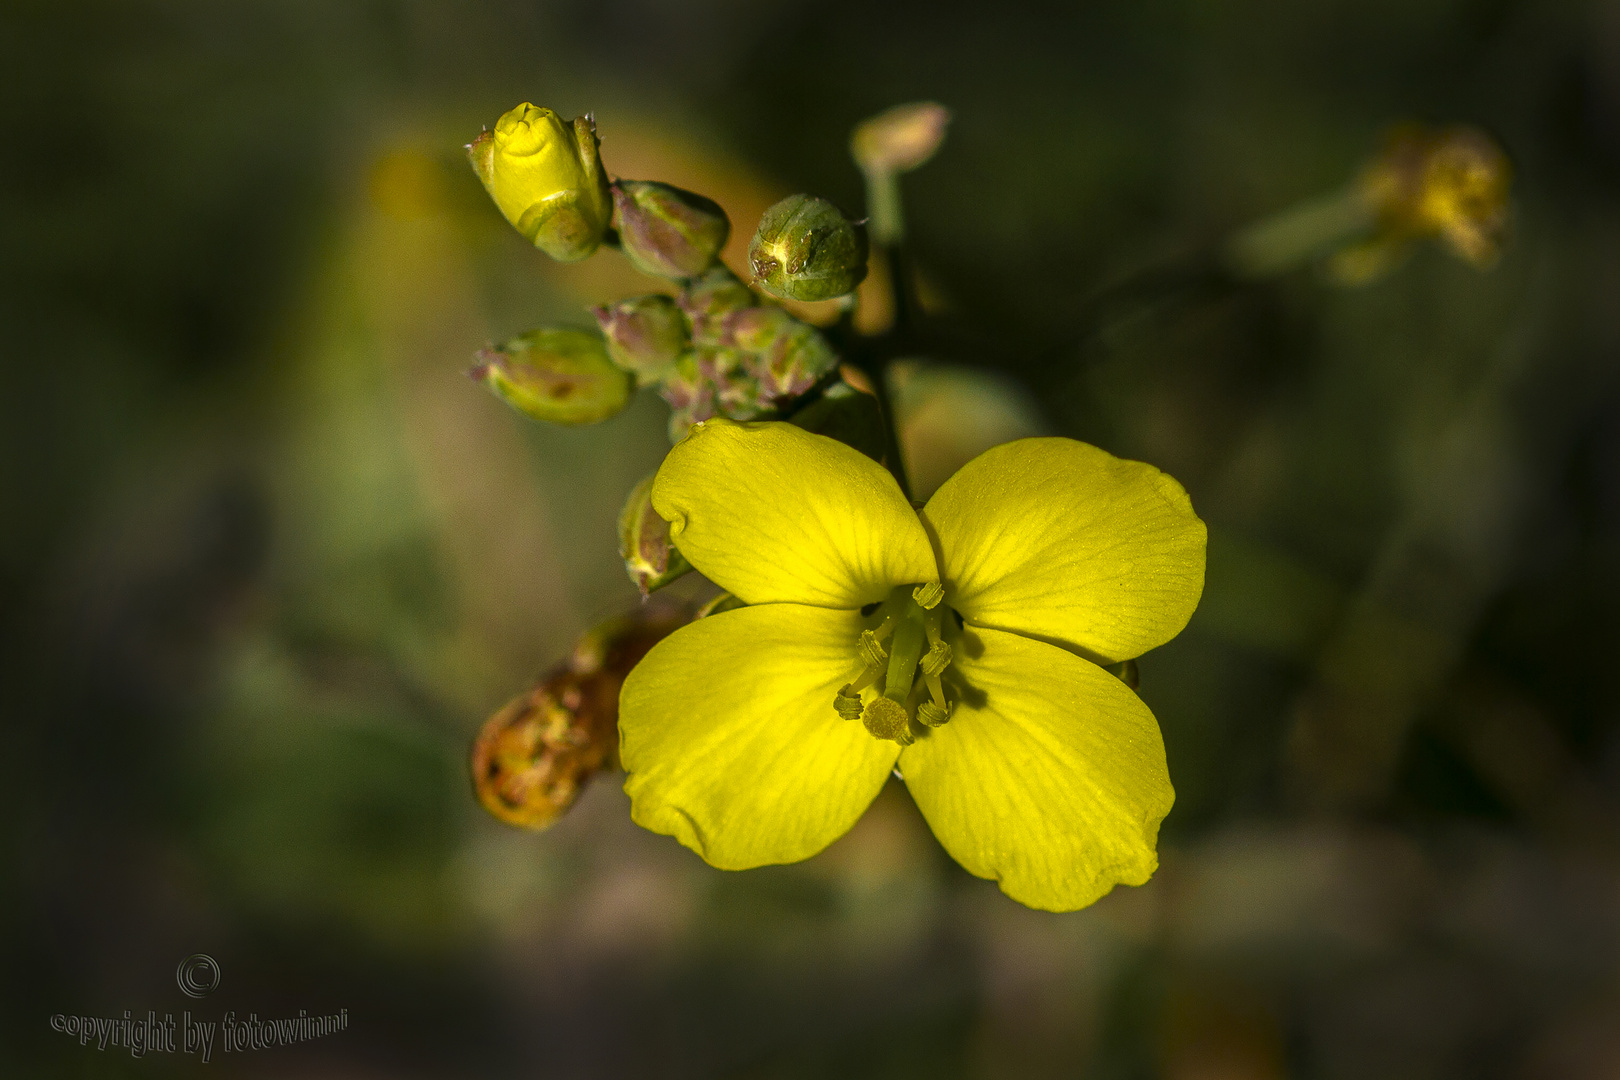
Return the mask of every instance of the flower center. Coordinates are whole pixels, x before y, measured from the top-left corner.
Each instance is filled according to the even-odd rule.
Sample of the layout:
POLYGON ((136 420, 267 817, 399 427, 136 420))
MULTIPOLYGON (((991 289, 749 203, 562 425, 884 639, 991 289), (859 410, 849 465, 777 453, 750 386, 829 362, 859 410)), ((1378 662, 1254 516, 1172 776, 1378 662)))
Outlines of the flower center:
POLYGON ((945 637, 954 637, 960 632, 953 613, 941 603, 944 590, 938 582, 896 587, 871 616, 878 624, 860 634, 857 647, 865 670, 854 682, 845 685, 835 697, 834 708, 844 720, 860 719, 872 736, 906 745, 913 741, 912 722, 935 728, 948 721, 953 710, 940 678, 952 661, 953 651, 945 637))

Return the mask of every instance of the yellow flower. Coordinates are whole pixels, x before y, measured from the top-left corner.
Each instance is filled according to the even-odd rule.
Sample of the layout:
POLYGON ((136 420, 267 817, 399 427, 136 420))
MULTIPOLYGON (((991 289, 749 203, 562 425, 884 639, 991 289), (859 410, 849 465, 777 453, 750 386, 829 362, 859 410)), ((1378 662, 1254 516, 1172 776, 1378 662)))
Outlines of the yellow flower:
POLYGON ((1156 833, 1173 800, 1158 724, 1136 695, 1099 665, 1130 659, 1174 637, 1186 624, 1202 591, 1205 531, 1179 484, 1155 469, 1064 438, 1027 439, 989 449, 946 482, 919 513, 884 469, 850 447, 788 424, 710 420, 670 451, 651 496, 681 552, 696 568, 749 605, 701 619, 666 638, 632 671, 620 697, 621 754, 636 822, 674 837, 719 868, 739 869, 808 858, 850 829, 896 766, 939 841, 965 867, 1031 907, 1068 911, 1090 904, 1119 883, 1142 884, 1156 868, 1156 833))
POLYGON ((1512 167, 1501 147, 1485 133, 1465 126, 1433 130, 1416 125, 1399 125, 1389 133, 1382 151, 1361 174, 1354 193, 1377 220, 1373 237, 1339 252, 1330 267, 1339 279, 1353 284, 1373 281, 1399 262, 1415 238, 1441 237, 1457 255, 1479 269, 1488 269, 1498 260, 1509 220, 1512 167))
POLYGON ((522 103, 500 117, 493 132, 483 132, 467 149, 473 167, 500 210, 525 238, 559 262, 586 258, 597 249, 610 223, 613 207, 607 179, 600 161, 594 124, 588 116, 566 123, 552 110, 522 103))

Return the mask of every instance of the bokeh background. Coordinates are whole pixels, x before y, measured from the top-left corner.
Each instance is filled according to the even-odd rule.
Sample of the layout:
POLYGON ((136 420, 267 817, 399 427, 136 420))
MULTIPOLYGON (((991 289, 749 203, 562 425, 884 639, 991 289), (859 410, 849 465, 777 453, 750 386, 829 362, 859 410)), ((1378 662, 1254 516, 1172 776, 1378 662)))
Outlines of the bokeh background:
POLYGON ((7 1076, 598 1077, 1601 1078, 1620 1072, 1620 5, 1572 0, 1190 0, 953 6, 916 2, 235 0, 11 0, 0 14, 0 691, 3 695, 0 1068, 7 1076), (704 190, 728 207, 743 243, 763 206, 796 189, 860 207, 847 130, 886 105, 928 97, 956 112, 945 149, 905 184, 917 259, 955 360, 992 373, 969 381, 930 369, 904 395, 915 453, 1043 429, 1158 464, 1184 482, 1211 529, 1208 591, 1187 632, 1140 663, 1178 791, 1154 881, 1061 917, 1022 909, 945 858, 897 782, 847 837, 807 864, 726 875, 634 825, 611 776, 548 833, 518 832, 483 815, 466 780, 466 749, 481 720, 563 655, 578 632, 636 602, 613 549, 618 502, 665 452, 664 405, 650 397, 595 429, 542 429, 461 376, 481 344, 643 287, 616 254, 559 267, 525 246, 485 199, 459 147, 518 100, 597 115, 610 171, 704 190), (1345 184, 1392 121, 1480 124, 1503 141, 1517 169, 1514 231, 1501 265, 1484 274, 1429 246, 1372 286, 1342 289, 1309 269, 1249 285, 1189 278, 1144 291, 1110 285, 1211 250, 1235 229, 1345 184), (197 1059, 81 1047, 48 1028, 50 1014, 117 1015, 349 1013, 349 1031, 298 1047, 197 1059), (174 964, 195 951, 218 958, 224 982, 202 1003, 179 995, 174 964))

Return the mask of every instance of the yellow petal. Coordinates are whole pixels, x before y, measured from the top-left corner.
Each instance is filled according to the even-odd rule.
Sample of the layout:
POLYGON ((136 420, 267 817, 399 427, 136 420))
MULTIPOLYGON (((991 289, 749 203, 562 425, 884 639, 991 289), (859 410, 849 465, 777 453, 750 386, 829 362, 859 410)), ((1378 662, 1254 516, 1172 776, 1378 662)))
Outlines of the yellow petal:
POLYGON ((847 831, 878 793, 898 754, 898 745, 871 737, 859 721, 842 721, 832 707, 836 692, 861 668, 854 645, 861 628, 858 614, 785 603, 727 610, 688 625, 656 645, 632 671, 622 690, 620 712, 621 755, 634 821, 650 830, 672 836, 721 869, 740 869, 807 859, 847 831))
POLYGON ((948 480, 930 500, 922 514, 938 539, 949 604, 974 623, 1036 636, 1111 662, 1132 658, 1173 638, 1189 620, 1203 589, 1206 531, 1180 484, 1148 464, 1119 459, 1093 446, 1060 437, 1018 440, 986 451, 948 480))
POLYGON ((891 475, 874 461, 842 443, 784 423, 740 423, 712 419, 697 427, 669 453, 657 476, 651 496, 655 510, 671 523, 670 538, 691 564, 723 588, 751 604, 785 601, 835 608, 854 608, 882 599, 897 584, 938 581, 937 566, 926 533, 891 475))
POLYGON ((1142 885, 1157 867, 1157 828, 1174 800, 1158 725, 1146 706, 1114 676, 1062 649, 1014 634, 972 627, 955 666, 968 688, 946 726, 927 731, 901 753, 900 766, 909 790, 943 847, 973 875, 998 880, 1005 894, 1031 907, 1062 912, 1087 906, 1119 884, 1142 885))

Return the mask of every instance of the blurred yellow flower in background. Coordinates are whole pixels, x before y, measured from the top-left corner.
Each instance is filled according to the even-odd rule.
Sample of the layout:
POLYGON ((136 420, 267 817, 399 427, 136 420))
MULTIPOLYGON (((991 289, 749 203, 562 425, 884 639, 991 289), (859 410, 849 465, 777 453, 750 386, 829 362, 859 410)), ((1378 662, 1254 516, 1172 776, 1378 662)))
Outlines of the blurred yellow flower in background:
POLYGON ((1065 911, 1087 906, 1120 883, 1142 884, 1155 870, 1157 828, 1174 800, 1157 722, 1134 693, 1100 666, 1136 657, 1179 634, 1196 606, 1203 587, 1205 531, 1181 486, 1158 470, 1061 437, 1026 439, 992 448, 958 471, 918 512, 880 465, 847 446, 786 424, 712 421, 696 426, 659 469, 651 497, 681 552, 695 567, 748 605, 699 620, 659 643, 631 673, 620 700, 621 754, 635 821, 680 841, 718 868, 739 869, 808 858, 850 829, 896 767, 941 844, 965 867, 1031 907, 1065 911))
POLYGON ((1506 154, 1493 138, 1478 129, 1461 125, 1432 130, 1416 124, 1402 124, 1389 131, 1381 151, 1362 172, 1353 191, 1377 219, 1374 236, 1337 254, 1330 267, 1337 278, 1353 285, 1376 279, 1398 264, 1414 240, 1438 236, 1458 257, 1479 269, 1490 269, 1499 259, 1509 220, 1512 167, 1506 154))

